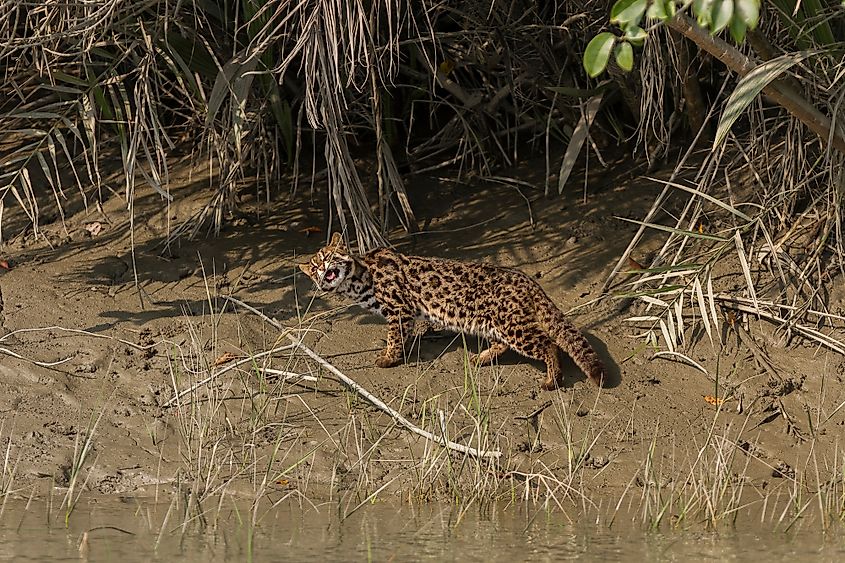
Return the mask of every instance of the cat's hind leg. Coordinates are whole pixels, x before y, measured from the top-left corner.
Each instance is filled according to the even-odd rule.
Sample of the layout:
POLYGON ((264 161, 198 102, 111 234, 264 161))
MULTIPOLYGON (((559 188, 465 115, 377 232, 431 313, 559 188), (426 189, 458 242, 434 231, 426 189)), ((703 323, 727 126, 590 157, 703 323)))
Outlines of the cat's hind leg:
POLYGON ((545 390, 553 390, 558 388, 562 382, 558 345, 542 330, 536 326, 528 326, 514 332, 514 336, 508 339, 508 345, 514 350, 523 355, 533 359, 543 361, 547 367, 547 375, 540 387, 545 390))
POLYGON ((559 348, 556 344, 552 343, 547 348, 543 360, 546 364, 547 368, 547 376, 545 380, 541 385, 542 389, 550 391, 554 390, 560 387, 563 383, 559 355, 559 348))

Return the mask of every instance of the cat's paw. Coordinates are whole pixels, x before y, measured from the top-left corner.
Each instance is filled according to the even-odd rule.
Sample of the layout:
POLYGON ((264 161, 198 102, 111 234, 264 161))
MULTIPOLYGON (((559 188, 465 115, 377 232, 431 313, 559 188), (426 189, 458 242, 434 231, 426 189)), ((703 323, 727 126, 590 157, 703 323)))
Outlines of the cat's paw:
POLYGON ((394 355, 383 352, 376 357, 375 366, 382 368, 387 368, 394 367, 402 363, 402 357, 400 356, 398 357, 394 355))
POLYGON ((489 352, 485 351, 477 354, 470 354, 469 359, 470 365, 475 366, 482 367, 489 366, 493 364, 493 359, 489 352))
POLYGON ((556 379, 554 380, 545 380, 541 385, 541 389, 548 391, 553 391, 558 389, 562 386, 562 382, 556 379))

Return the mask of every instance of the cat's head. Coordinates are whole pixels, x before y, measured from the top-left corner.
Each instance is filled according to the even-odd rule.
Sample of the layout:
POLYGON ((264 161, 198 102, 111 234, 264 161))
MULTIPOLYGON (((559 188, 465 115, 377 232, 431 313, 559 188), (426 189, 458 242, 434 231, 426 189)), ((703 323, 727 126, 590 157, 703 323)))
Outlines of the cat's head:
POLYGON ((321 249, 306 263, 299 265, 300 269, 310 278, 314 281, 318 288, 324 291, 335 291, 353 272, 355 263, 344 243, 341 234, 336 232, 332 236, 330 243, 321 249))

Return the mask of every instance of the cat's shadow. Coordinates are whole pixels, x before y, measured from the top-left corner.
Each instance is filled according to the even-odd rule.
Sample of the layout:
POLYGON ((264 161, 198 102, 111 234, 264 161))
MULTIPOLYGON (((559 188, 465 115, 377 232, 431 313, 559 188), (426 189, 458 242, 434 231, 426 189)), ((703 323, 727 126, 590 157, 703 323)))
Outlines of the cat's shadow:
MULTIPOLYGON (((408 358, 409 362, 420 361, 427 362, 434 361, 444 354, 460 350, 466 347, 468 354, 477 354, 488 346, 488 342, 473 336, 465 336, 447 331, 435 331, 414 339, 412 348, 408 358)), ((621 370, 610 354, 605 343, 593 335, 585 332, 585 336, 605 366, 605 376, 602 387, 606 389, 613 389, 621 384, 621 370)), ((567 354, 561 353, 561 369, 563 376, 562 388, 572 388, 576 382, 585 381, 587 377, 567 354)), ((530 364, 545 375, 546 367, 543 362, 528 358, 512 350, 509 350, 496 359, 496 364, 502 366, 530 364)))

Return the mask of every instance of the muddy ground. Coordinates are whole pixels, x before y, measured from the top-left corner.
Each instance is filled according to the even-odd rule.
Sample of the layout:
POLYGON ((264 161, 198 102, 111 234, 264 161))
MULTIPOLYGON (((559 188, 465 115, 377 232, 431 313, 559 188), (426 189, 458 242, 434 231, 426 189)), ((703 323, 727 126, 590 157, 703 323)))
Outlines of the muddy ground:
MULTIPOLYGON (((613 372, 607 387, 599 391, 567 360, 565 388, 553 393, 539 390, 544 366, 509 354, 497 366, 478 369, 465 365, 466 351, 477 351, 479 342, 443 333, 425 336, 410 349, 408 365, 390 369, 373 368, 373 359, 385 336, 384 322, 316 291, 295 266, 325 242, 328 219, 324 186, 269 206, 245 188, 238 215, 230 220, 218 238, 181 239, 166 249, 165 233, 195 213, 210 196, 209 180, 186 168, 174 178, 175 201, 168 209, 152 190, 137 197, 133 254, 124 202, 113 196, 100 211, 92 208, 20 233, 7 221, 0 256, 10 267, 0 269, 3 306, 0 316, 0 407, 4 452, 10 443, 2 484, 24 496, 65 489, 75 477, 73 467, 88 435, 93 446, 77 478, 85 490, 109 494, 171 492, 178 483, 202 481, 202 489, 257 490, 266 474, 269 489, 315 499, 347 495, 358 499, 374 491, 403 498, 454 498, 486 487, 500 494, 513 484, 542 495, 599 498, 654 479, 684 484, 697 457, 715 465, 718 451, 732 456, 733 469, 757 492, 813 479, 824 480, 835 471, 838 441, 845 418, 841 357, 797 338, 784 344, 766 322, 721 313, 722 347, 691 327, 684 352, 704 366, 711 376, 681 363, 652 357, 654 350, 635 337, 644 328, 624 321, 643 310, 615 299, 591 304, 637 227, 614 217, 642 218, 661 186, 625 172, 598 171, 590 177, 586 194, 575 179, 562 197, 544 198, 542 165, 535 164, 505 173, 537 188, 430 177, 410 179, 410 188, 423 232, 410 236, 396 229, 390 239, 402 252, 517 267, 536 277, 552 297, 585 330, 613 372), (283 345, 277 330, 225 300, 232 295, 290 327, 309 327, 306 342, 332 364, 420 426, 476 446, 479 434, 503 455, 499 467, 486 473, 459 463, 348 392, 312 361, 284 352, 231 369, 175 406, 165 406, 175 392, 242 357, 283 345), (318 381, 281 381, 278 374, 260 375, 262 367, 311 375, 318 381), (759 347, 754 354, 724 319, 744 325, 759 347), (719 412, 704 397, 733 394, 719 412)), ((664 239, 652 234, 633 254, 642 263, 664 239)))

